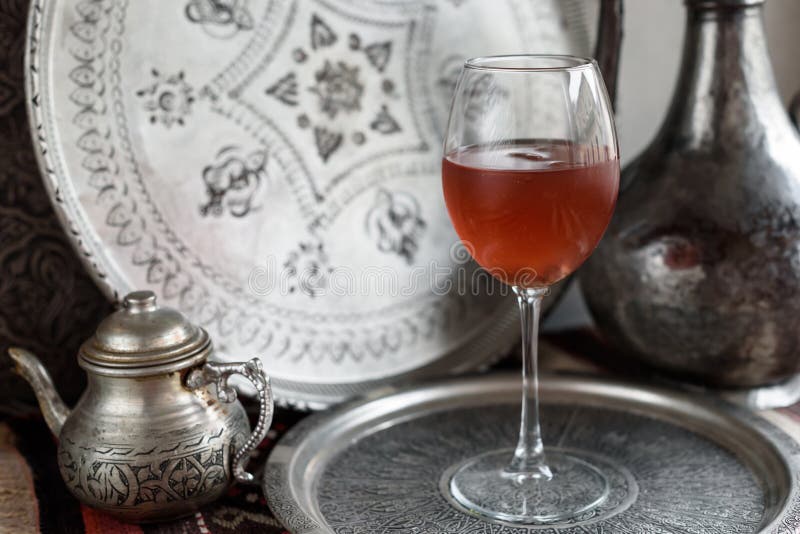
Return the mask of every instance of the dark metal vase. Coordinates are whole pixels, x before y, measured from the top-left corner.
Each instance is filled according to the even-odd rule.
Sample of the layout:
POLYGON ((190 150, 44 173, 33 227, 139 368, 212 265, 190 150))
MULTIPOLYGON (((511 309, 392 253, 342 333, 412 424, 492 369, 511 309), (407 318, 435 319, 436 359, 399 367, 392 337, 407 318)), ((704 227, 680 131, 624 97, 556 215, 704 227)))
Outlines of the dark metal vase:
MULTIPOLYGON (((721 388, 755 388, 790 382, 800 370, 800 140, 779 100, 767 48, 762 18, 763 0, 687 0, 688 15, 681 74, 667 118, 653 143, 622 172, 622 191, 616 214, 601 245, 580 274, 584 292, 597 325, 621 353, 681 379, 721 388)), ((751 405, 785 404, 800 396, 800 387, 779 395, 750 397, 751 405)))

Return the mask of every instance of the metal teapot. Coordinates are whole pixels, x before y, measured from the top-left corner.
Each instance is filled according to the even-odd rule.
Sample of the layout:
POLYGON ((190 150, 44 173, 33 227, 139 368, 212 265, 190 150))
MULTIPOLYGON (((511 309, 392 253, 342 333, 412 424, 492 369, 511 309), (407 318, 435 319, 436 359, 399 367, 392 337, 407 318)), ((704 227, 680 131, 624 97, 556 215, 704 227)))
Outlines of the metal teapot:
POLYGON ((77 362, 88 373, 88 387, 71 412, 60 399, 47 372, 36 357, 21 348, 8 349, 17 371, 32 385, 51 431, 59 438, 58 465, 66 485, 79 501, 126 521, 141 522, 172 518, 190 513, 223 495, 232 482, 250 482, 254 477, 243 469, 251 451, 262 441, 271 423, 273 407, 270 383, 257 358, 245 363, 222 364, 206 362, 213 348, 208 334, 174 309, 157 307, 155 294, 147 290, 127 294, 120 309, 101 322, 94 336, 81 345, 77 362), (252 433, 244 410, 228 380, 231 375, 242 375, 256 387, 260 404, 259 419, 252 433))

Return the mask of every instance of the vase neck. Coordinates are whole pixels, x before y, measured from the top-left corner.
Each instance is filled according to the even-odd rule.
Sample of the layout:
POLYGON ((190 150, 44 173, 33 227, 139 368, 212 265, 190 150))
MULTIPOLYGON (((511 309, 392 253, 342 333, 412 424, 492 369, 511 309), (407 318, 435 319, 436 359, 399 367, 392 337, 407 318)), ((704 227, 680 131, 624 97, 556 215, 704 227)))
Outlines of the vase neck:
POLYGON ((783 108, 778 96, 764 30, 762 2, 753 0, 687 0, 687 19, 681 72, 663 133, 678 134, 684 146, 697 148, 718 138, 723 130, 726 137, 737 131, 742 135, 752 135, 745 127, 761 124, 776 113, 776 108, 783 108), (737 121, 741 128, 737 128, 726 121, 737 121))

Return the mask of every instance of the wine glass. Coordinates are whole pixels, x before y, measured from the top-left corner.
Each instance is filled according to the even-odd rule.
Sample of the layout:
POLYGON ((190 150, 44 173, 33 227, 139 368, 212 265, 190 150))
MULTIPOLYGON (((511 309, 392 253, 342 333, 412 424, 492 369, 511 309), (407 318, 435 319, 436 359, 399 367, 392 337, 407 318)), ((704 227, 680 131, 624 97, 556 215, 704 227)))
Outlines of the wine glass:
POLYGON ((445 202, 457 234, 478 263, 500 281, 511 286, 517 298, 521 316, 523 364, 523 391, 520 435, 516 447, 484 452, 457 465, 448 486, 454 499, 471 512, 499 521, 528 524, 549 523, 575 517, 600 505, 609 496, 609 480, 602 467, 593 464, 590 454, 543 445, 538 414, 537 336, 541 302, 551 286, 577 269, 596 247, 610 221, 618 193, 619 175, 618 147, 611 106, 598 66, 592 59, 553 55, 519 55, 475 58, 465 62, 456 86, 445 138, 442 177, 445 202))

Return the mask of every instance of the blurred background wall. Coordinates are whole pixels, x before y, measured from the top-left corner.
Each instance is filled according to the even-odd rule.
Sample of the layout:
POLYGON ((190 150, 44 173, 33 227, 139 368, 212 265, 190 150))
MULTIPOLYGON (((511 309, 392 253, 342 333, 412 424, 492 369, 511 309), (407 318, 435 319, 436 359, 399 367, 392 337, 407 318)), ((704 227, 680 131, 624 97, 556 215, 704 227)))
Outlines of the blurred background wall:
MULTIPOLYGON (((682 53, 685 11, 682 0, 629 0, 625 2, 624 37, 621 60, 618 102, 617 125, 623 165, 637 155, 651 140, 660 126, 668 107, 677 77, 682 53)), ((766 0, 765 21, 772 60, 780 93, 787 105, 796 92, 800 91, 800 0, 766 0)), ((590 319, 577 285, 575 281, 558 307, 548 319, 546 328, 559 328, 590 324, 590 319)))

